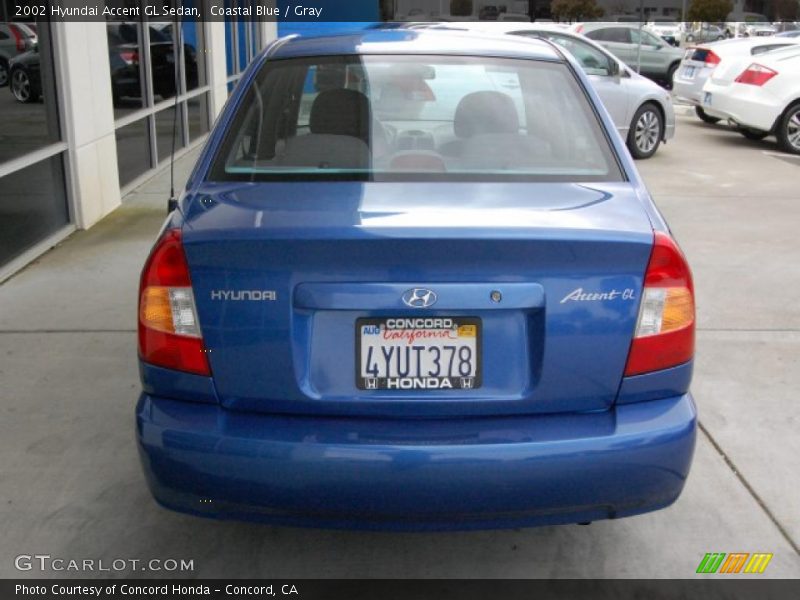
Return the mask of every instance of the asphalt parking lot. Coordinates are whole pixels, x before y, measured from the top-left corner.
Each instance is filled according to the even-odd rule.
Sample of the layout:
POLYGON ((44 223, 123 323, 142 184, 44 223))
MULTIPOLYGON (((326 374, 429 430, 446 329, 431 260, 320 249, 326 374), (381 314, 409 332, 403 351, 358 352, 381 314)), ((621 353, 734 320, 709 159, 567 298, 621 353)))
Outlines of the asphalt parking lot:
MULTIPOLYGON (((0 287, 0 531, 0 577, 91 576, 93 573, 17 572, 13 558, 20 554, 43 554, 70 559, 194 559, 194 571, 176 575, 203 577, 488 577, 492 578, 581 577, 689 578, 706 552, 769 552, 775 555, 762 577, 800 577, 800 440, 796 390, 800 387, 800 247, 796 238, 800 217, 800 159, 779 153, 773 139, 753 143, 721 126, 707 126, 687 113, 679 116, 676 137, 651 159, 639 163, 640 170, 694 267, 698 309, 698 349, 693 389, 702 422, 693 468, 684 494, 675 505, 657 513, 589 525, 462 533, 391 533, 307 530, 205 520, 173 513, 156 506, 146 488, 135 449, 133 411, 138 392, 135 331, 137 276, 163 218, 169 182, 163 173, 128 197, 124 206, 91 230, 78 233, 0 287)), ((179 163, 180 174, 186 175, 194 153, 179 163)), ((117 575, 160 576, 165 574, 122 571, 117 575)))

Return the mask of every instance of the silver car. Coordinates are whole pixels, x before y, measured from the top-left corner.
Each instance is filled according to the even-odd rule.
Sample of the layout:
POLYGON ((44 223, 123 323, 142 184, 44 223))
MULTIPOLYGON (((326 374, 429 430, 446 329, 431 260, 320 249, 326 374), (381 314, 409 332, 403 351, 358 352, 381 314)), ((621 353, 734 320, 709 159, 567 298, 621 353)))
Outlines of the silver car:
POLYGON ((652 81, 638 74, 602 47, 581 35, 567 31, 555 24, 525 23, 475 23, 441 24, 436 26, 451 29, 459 29, 485 33, 514 35, 547 39, 569 52, 579 63, 589 78, 633 156, 640 159, 649 158, 655 153, 661 142, 673 138, 675 129, 675 116, 670 94, 652 81))
POLYGON ((713 71, 724 61, 762 54, 785 46, 800 44, 800 38, 770 36, 771 37, 736 38, 688 48, 673 81, 673 95, 679 101, 693 105, 697 116, 705 122, 713 124, 719 121, 723 115, 715 115, 712 110, 702 107, 703 87, 713 71))
POLYGON ((622 61, 629 65, 638 65, 640 74, 671 88, 673 75, 683 57, 683 50, 672 46, 657 36, 642 28, 637 24, 596 22, 598 23, 581 23, 574 25, 573 30, 597 42, 622 61))

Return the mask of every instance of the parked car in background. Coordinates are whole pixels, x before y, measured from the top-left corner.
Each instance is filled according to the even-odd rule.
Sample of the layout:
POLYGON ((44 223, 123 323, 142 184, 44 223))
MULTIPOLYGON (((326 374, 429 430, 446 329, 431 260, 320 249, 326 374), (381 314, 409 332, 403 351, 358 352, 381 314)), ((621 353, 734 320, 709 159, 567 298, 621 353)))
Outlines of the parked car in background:
POLYGON ((739 131, 750 139, 762 139, 772 134, 776 136, 780 147, 786 152, 800 154, 800 44, 755 56, 731 61, 715 70, 703 88, 703 107, 727 119, 738 127, 739 131))
POLYGON ((674 47, 655 35, 637 25, 625 23, 580 23, 573 26, 572 30, 594 40, 626 64, 636 69, 643 75, 668 87, 672 86, 672 78, 684 54, 683 50, 674 47))
POLYGON ((698 117, 708 123, 717 123, 723 117, 714 113, 713 107, 703 107, 703 87, 713 71, 726 61, 737 60, 744 57, 755 56, 784 47, 800 44, 800 37, 795 39, 776 36, 761 38, 736 38, 687 48, 684 58, 673 80, 673 95, 679 100, 693 105, 698 117))
POLYGON ((15 57, 31 50, 37 42, 37 34, 33 28, 23 23, 18 23, 0 22, 0 88, 9 84, 9 61, 15 57))
POLYGON ((725 30, 721 27, 715 25, 703 24, 702 26, 686 32, 683 39, 688 43, 695 43, 693 42, 703 43, 724 40, 728 36, 725 30))
POLYGON ((762 22, 764 23, 747 23, 746 28, 746 32, 748 36, 754 36, 759 37, 775 35, 778 31, 776 27, 770 23, 762 22))
POLYGON ((652 81, 638 74, 603 47, 580 34, 567 31, 553 23, 486 23, 475 22, 436 26, 490 34, 505 34, 531 38, 547 39, 571 54, 581 66, 597 92, 633 156, 639 159, 649 158, 656 152, 661 142, 673 138, 675 129, 675 116, 670 94, 652 81))
POLYGON ((570 56, 547 42, 510 36, 487 38, 455 31, 374 29, 347 36, 285 38, 260 55, 226 104, 181 197, 147 259, 140 278, 138 337, 142 390, 135 413, 137 442, 148 485, 160 505, 197 515, 297 525, 377 529, 488 529, 618 518, 665 508, 678 498, 687 479, 695 447, 697 418, 689 388, 694 354, 694 290, 689 266, 584 73, 570 56))
POLYGON ((661 19, 655 19, 646 25, 647 29, 668 43, 673 46, 679 46, 681 42, 683 34, 683 24, 675 21, 670 18, 665 18, 661 19))
POLYGON ((496 19, 500 22, 530 22, 531 20, 529 15, 521 13, 517 13, 501 12, 496 19))
POLYGON ((479 19, 484 20, 497 20, 500 12, 497 6, 493 5, 485 5, 480 8, 479 13, 479 19))
POLYGON ((8 64, 9 72, 10 90, 15 99, 19 102, 24 103, 36 102, 41 96, 42 91, 41 87, 40 60, 38 42, 30 50, 11 59, 8 64))

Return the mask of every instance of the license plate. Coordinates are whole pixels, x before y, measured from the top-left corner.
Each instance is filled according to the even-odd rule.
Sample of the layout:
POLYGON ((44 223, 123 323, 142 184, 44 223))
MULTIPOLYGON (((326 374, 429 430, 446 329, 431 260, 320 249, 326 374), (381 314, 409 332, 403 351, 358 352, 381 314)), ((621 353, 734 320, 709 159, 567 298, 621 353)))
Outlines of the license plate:
POLYGON ((693 66, 686 66, 684 69, 683 76, 688 79, 692 79, 694 77, 695 73, 695 67, 693 66))
POLYGON ((419 390, 448 389, 469 390, 481 387, 481 319, 472 317, 389 317, 385 318, 362 318, 356 320, 356 386, 362 390, 419 390))
POLYGON ((707 106, 711 106, 712 102, 712 94, 707 92, 704 93, 703 101, 703 105, 707 106))

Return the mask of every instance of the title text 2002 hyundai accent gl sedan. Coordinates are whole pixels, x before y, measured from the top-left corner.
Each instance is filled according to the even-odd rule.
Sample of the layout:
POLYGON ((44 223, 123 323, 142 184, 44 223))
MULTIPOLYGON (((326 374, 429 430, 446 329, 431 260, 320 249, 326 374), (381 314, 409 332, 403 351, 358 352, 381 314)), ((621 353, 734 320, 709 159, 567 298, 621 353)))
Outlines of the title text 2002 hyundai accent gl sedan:
POLYGON ((359 35, 280 40, 250 67, 217 124, 176 209, 170 216, 141 273, 139 347, 143 391, 136 410, 139 447, 147 479, 157 501, 170 508, 201 515, 313 526, 418 529, 485 528, 588 521, 626 516, 662 508, 677 500, 687 477, 695 443, 696 413, 689 389, 694 349, 693 287, 689 267, 638 176, 621 139, 577 63, 546 41, 483 37, 454 32, 373 30, 359 35))

